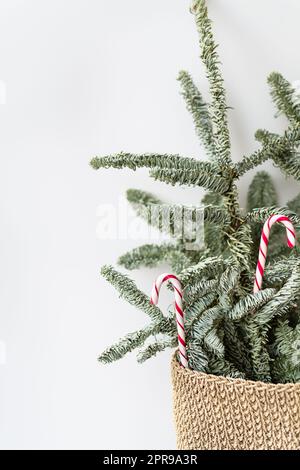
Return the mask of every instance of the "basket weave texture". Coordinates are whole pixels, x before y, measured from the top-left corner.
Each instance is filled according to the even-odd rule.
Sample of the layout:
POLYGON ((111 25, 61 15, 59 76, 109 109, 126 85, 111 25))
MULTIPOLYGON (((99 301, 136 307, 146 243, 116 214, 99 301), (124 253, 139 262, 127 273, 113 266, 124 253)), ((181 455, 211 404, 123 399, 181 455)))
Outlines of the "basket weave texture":
POLYGON ((273 384, 221 377, 197 372, 186 369, 179 365, 176 353, 172 360, 172 366, 173 400, 178 449, 191 450, 288 450, 300 450, 300 384, 273 384))

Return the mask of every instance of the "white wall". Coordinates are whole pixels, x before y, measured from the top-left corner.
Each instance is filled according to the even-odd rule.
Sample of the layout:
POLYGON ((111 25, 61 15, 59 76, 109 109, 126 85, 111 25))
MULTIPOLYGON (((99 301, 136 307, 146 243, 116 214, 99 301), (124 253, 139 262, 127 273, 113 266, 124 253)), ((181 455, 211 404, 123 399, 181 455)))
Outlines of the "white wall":
MULTIPOLYGON (((88 163, 91 156, 122 150, 172 152, 204 158, 194 134, 191 121, 178 92, 177 71, 183 68, 191 71, 202 90, 208 89, 198 58, 197 36, 187 0, 113 0, 0 0, 0 77, 7 85, 7 101, 0 106, 0 203, 1 213, 0 276, 0 341, 6 345, 6 363, 0 366, 0 448, 81 448, 166 449, 175 447, 169 375, 169 352, 142 366, 137 365, 133 354, 117 364, 104 367, 96 362, 98 352, 122 335, 144 325, 147 320, 143 314, 120 300, 113 290, 99 275, 100 265, 115 262, 118 255, 139 243, 134 240, 99 240, 96 236, 96 211, 101 203, 118 203, 120 195, 130 186, 151 190, 170 201, 197 202, 202 194, 199 190, 173 188, 150 180, 145 172, 115 171, 93 172, 88 163)), ((266 80, 269 71, 279 70, 290 80, 299 79, 300 4, 298 0, 208 0, 220 49, 229 102, 234 109, 230 114, 234 159, 257 148, 252 135, 259 126, 281 132, 286 124, 283 118, 274 121, 274 108, 270 101, 266 80)), ((296 183, 283 178, 278 170, 266 165, 273 173, 282 203, 298 191, 296 183)), ((148 291, 158 270, 133 273, 142 289, 148 291)), ((251 175, 247 175, 240 183, 242 205, 251 175)))

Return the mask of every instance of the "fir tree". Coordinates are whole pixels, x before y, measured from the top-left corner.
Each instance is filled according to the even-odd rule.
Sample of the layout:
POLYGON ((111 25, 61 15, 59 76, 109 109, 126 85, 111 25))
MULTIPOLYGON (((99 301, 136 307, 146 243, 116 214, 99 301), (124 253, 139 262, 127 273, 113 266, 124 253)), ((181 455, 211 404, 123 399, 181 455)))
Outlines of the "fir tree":
MULTIPOLYGON (((293 98, 293 86, 278 73, 272 73, 268 79, 271 95, 279 114, 284 114, 290 123, 282 136, 263 130, 258 130, 254 137, 262 144, 259 150, 235 163, 231 157, 230 134, 228 126, 228 107, 217 49, 204 0, 194 0, 191 7, 199 35, 200 51, 210 88, 210 103, 206 102, 187 71, 180 71, 178 78, 187 108, 192 116, 196 132, 208 156, 208 161, 174 155, 150 153, 138 155, 125 152, 93 158, 91 164, 94 169, 108 168, 129 169, 147 168, 151 177, 164 183, 204 187, 207 191, 200 207, 204 207, 205 235, 205 248, 191 251, 175 232, 177 206, 167 206, 173 240, 160 245, 148 244, 137 248, 120 257, 119 264, 129 270, 147 266, 153 267, 162 262, 168 262, 183 284, 185 292, 184 302, 188 357, 190 367, 196 370, 216 374, 271 382, 300 381, 300 360, 296 353, 300 343, 299 307, 300 303, 300 261, 298 248, 290 252, 284 247, 282 226, 272 230, 269 261, 265 275, 264 289, 254 295, 252 289, 260 234, 263 222, 272 214, 283 213, 289 216, 297 229, 300 225, 300 194, 284 207, 278 207, 277 195, 271 177, 262 171, 255 175, 249 189, 247 211, 243 212, 238 203, 237 180, 248 171, 270 159, 286 175, 300 181, 299 145, 300 141, 300 106, 293 98)), ((102 268, 102 274, 117 290, 124 299, 147 314, 151 321, 144 329, 131 333, 101 354, 99 360, 105 363, 118 359, 134 349, 138 348, 138 360, 142 362, 168 347, 176 347, 177 337, 174 311, 165 316, 159 308, 150 304, 148 296, 139 290, 130 278, 108 265, 102 268)), ((161 201, 151 194, 131 188, 127 193, 127 199, 139 215, 163 231, 160 220, 161 201), (157 206, 156 218, 150 220, 150 213, 157 206)), ((194 218, 198 208, 191 214, 194 218)))

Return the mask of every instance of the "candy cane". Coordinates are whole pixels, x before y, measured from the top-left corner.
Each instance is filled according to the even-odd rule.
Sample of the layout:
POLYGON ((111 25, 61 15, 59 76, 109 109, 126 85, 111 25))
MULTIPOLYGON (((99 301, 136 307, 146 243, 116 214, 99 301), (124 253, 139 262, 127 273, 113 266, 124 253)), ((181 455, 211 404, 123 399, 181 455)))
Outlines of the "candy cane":
POLYGON ((183 367, 188 367, 188 362, 187 358, 185 338, 184 323, 184 317, 182 301, 183 294, 182 293, 182 287, 180 282, 178 278, 173 274, 163 273, 158 277, 153 285, 150 302, 154 305, 157 305, 159 297, 159 294, 162 284, 167 281, 171 282, 174 289, 175 299, 176 321, 177 323, 178 341, 180 357, 180 361, 183 367))
POLYGON ((287 240, 287 244, 289 248, 293 248, 295 245, 295 231, 293 225, 288 217, 281 215, 273 215, 268 218, 263 227, 260 243, 259 249, 259 253, 254 284, 254 288, 253 292, 256 293, 261 289, 262 285, 262 281, 265 267, 267 252, 269 240, 270 232, 272 225, 277 222, 282 224, 286 227, 287 240))

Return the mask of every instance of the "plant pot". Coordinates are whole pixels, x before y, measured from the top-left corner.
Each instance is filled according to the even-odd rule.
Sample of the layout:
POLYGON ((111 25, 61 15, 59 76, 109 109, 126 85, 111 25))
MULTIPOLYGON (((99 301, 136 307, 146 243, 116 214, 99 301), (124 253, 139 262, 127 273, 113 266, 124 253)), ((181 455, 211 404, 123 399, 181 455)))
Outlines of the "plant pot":
POLYGON ((211 449, 218 450, 295 450, 300 449, 300 384, 270 384, 238 379, 233 379, 201 373, 184 368, 179 364, 175 353, 172 363, 173 400, 178 449, 205 450, 211 449))

